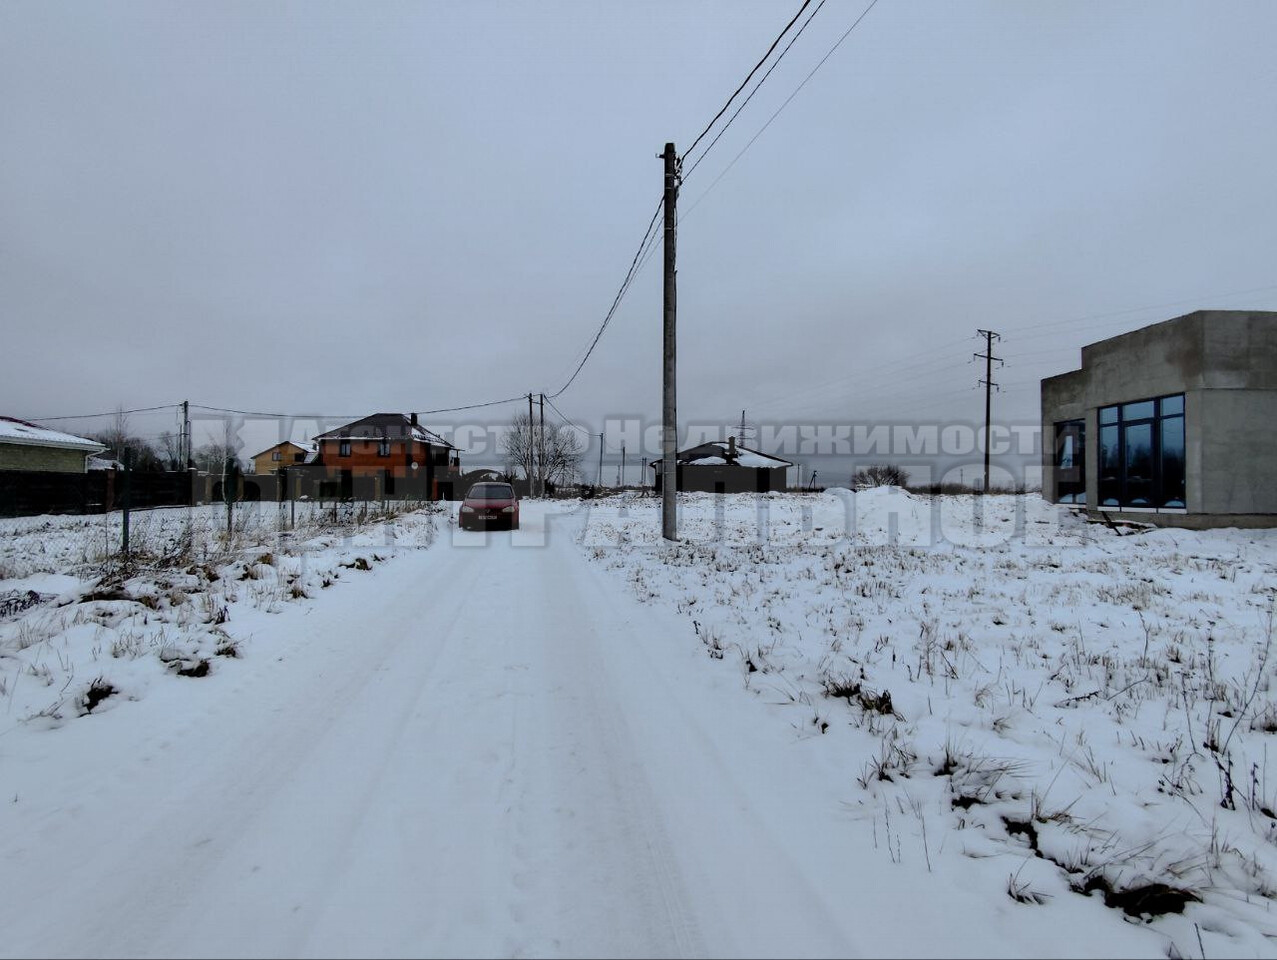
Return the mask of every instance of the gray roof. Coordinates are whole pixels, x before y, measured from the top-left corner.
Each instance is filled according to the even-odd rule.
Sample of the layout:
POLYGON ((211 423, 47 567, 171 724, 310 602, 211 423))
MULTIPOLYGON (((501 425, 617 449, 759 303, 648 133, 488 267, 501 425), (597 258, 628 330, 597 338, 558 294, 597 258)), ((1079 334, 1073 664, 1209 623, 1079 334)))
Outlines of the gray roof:
POLYGON ((377 413, 343 426, 318 435, 313 439, 317 441, 356 438, 378 439, 384 437, 390 439, 411 437, 416 440, 436 446, 452 448, 451 444, 438 435, 419 424, 414 424, 408 414, 396 413, 377 413))
MULTIPOLYGON (((677 452, 676 463, 680 465, 731 466, 747 469, 774 469, 792 466, 792 462, 756 451, 738 444, 734 445, 727 441, 712 441, 677 452)), ((663 463, 663 457, 652 462, 649 466, 654 468, 663 463)))

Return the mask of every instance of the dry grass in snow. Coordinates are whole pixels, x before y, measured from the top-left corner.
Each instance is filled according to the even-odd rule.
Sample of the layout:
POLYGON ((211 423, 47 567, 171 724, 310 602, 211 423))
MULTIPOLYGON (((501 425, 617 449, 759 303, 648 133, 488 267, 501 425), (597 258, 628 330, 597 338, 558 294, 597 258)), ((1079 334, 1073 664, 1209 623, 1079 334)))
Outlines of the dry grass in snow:
POLYGON ((853 494, 733 496, 683 495, 679 543, 660 540, 659 499, 636 497, 593 505, 581 542, 588 555, 626 581, 638 597, 685 613, 710 658, 739 673, 743 688, 777 706, 801 737, 822 737, 845 770, 848 810, 869 822, 884 861, 922 863, 929 871, 946 857, 1003 863, 1001 892, 1030 909, 1059 897, 1095 896, 1134 921, 1155 924, 1182 955, 1271 955, 1277 935, 1277 697, 1274 693, 1274 599, 1277 595, 1277 531, 1113 530, 1044 503, 1038 495, 930 498, 882 488, 853 494))
POLYGON ((70 719, 143 697, 151 685, 165 677, 200 678, 216 672, 218 661, 243 656, 254 635, 238 628, 241 622, 317 595, 344 576, 357 575, 402 548, 430 546, 442 513, 437 506, 410 510, 391 504, 388 509, 299 505, 295 519, 276 504, 245 504, 238 507, 228 536, 225 506, 162 509, 132 514, 129 558, 120 555, 120 513, 94 516, 48 516, 0 520, 0 732, 16 724, 58 727, 70 719))

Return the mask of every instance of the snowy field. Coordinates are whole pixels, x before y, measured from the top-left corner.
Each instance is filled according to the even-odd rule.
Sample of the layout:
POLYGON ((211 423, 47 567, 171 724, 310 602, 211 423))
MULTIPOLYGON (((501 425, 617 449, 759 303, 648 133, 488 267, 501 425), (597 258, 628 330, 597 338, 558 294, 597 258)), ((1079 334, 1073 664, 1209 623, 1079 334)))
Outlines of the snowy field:
POLYGON ((229 538, 221 506, 135 514, 132 565, 119 564, 119 516, 0 519, 0 875, 0 956, 1277 956, 1277 755, 1271 624, 1277 585, 1277 531, 1108 529, 1027 496, 929 498, 887 488, 854 493, 683 498, 679 544, 661 541, 658 498, 525 503, 519 532, 459 532, 453 505, 389 515, 258 505, 239 512, 229 538))
POLYGON ((988 893, 1040 910, 1081 895, 1100 899, 1132 923, 1146 923, 1167 936, 1167 952, 1196 956, 1277 956, 1277 766, 1277 696, 1273 688, 1273 607, 1277 589, 1277 530, 1110 529, 1045 504, 1038 496, 924 497, 880 487, 865 491, 833 490, 818 496, 684 497, 677 546, 660 541, 660 499, 638 497, 593 507, 581 544, 641 600, 674 609, 689 619, 708 656, 739 676, 741 689, 780 709, 797 736, 822 738, 833 774, 844 781, 847 814, 871 829, 881 864, 928 872, 963 858, 973 864, 966 882, 985 884, 988 893))

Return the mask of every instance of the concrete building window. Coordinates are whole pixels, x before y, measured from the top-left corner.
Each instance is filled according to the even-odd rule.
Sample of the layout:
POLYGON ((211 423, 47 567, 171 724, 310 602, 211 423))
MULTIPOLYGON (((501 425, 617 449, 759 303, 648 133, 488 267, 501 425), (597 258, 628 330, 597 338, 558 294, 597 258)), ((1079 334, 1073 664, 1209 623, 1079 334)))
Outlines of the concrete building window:
POLYGON ((1063 503, 1086 504, 1085 437, 1085 420, 1071 420, 1056 423, 1055 457, 1057 502, 1063 503))
POLYGON ((1098 410, 1099 434, 1099 503, 1100 507, 1160 508, 1185 508, 1184 425, 1184 396, 1178 394, 1159 398, 1103 407, 1098 410))
POLYGON ((349 439, 341 439, 339 442, 339 457, 349 457, 351 454, 351 443, 349 439))

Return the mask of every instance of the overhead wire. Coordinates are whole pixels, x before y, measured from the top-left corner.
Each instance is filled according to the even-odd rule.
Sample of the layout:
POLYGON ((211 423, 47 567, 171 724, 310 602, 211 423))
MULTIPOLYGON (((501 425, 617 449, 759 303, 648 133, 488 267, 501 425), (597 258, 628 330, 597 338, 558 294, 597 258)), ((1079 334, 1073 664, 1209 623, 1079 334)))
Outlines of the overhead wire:
POLYGON ((594 436, 590 430, 569 418, 555 405, 551 399, 546 398, 546 402, 566 425, 583 432, 588 436, 594 436))
POLYGON ((812 0, 804 0, 798 11, 772 43, 764 55, 753 68, 706 127, 696 138, 683 156, 690 155, 699 143, 704 138, 726 111, 732 103, 770 56, 776 47, 809 5, 812 0))
POLYGON ((664 196, 662 196, 644 234, 643 239, 631 262, 630 267, 612 303, 584 355, 569 378, 559 390, 546 396, 556 398, 563 394, 575 380, 592 354, 594 350, 638 272, 640 259, 643 255, 651 237, 664 205, 664 196))
MULTIPOLYGON (((821 0, 818 4, 747 96, 687 171, 682 174, 682 183, 686 183, 699 165, 711 151, 742 111, 759 91, 770 76, 825 4, 826 0, 821 0)), ((684 162, 696 145, 693 145, 684 156, 684 162)))
POLYGON ((180 401, 179 403, 167 404, 123 410, 115 410, 91 414, 30 418, 31 422, 50 422, 68 420, 79 420, 118 416, 157 411, 181 407, 180 401))
MULTIPOLYGON (((655 227, 665 203, 662 197, 612 304, 573 373, 559 390, 547 395, 554 398, 561 396, 572 384, 586 364, 636 276, 646 265, 654 253, 658 236, 655 227)), ((780 43, 811 4, 811 0, 803 0, 802 4, 738 87, 693 142, 683 156, 690 156, 770 57, 780 43)), ((701 161, 764 82, 811 20, 810 16, 749 95, 710 144, 694 162, 692 169, 701 161)), ((813 16, 826 1, 821 0, 813 16)))
POLYGON ((790 94, 757 132, 694 203, 690 205, 687 212, 689 213, 699 205, 770 126, 780 114, 807 84, 815 74, 860 24, 879 1, 872 0, 869 4, 824 56, 807 75, 794 91, 790 94))
MULTIPOLYGON (((327 414, 315 412, 297 413, 254 411, 192 403, 190 408, 213 412, 284 419, 358 420, 368 416, 368 413, 354 414, 327 414)), ((526 393, 519 396, 458 406, 415 411, 409 411, 420 416, 477 409, 521 401, 526 398, 526 393)))

